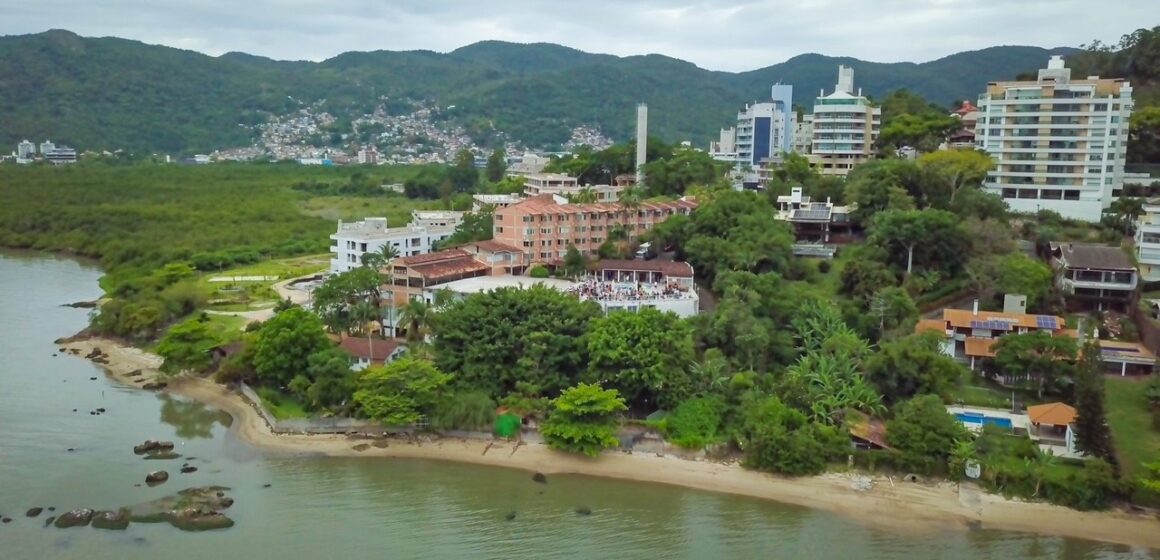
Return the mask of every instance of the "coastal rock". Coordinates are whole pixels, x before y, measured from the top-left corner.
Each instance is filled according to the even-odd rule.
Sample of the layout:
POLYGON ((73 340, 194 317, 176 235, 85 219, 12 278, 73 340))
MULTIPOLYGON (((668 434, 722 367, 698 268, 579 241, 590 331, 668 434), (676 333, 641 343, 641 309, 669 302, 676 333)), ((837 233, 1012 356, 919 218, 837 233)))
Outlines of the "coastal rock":
POLYGON ((356 451, 357 452, 361 452, 365 451, 370 448, 370 445, 366 443, 362 443, 353 446, 352 449, 356 451))
POLYGON ((162 450, 170 450, 174 449, 175 445, 172 441, 156 441, 157 449, 162 450))
POLYGON ((55 507, 51 506, 47 508, 47 511, 52 512, 53 512, 57 509, 55 507))
POLYGON ((89 353, 85 355, 85 358, 91 360, 103 356, 104 354, 100 347, 94 347, 89 353))
POLYGON ((87 526, 90 522, 94 514, 93 509, 84 508, 80 508, 61 514, 55 521, 54 526, 58 528, 66 528, 82 526, 87 526))
POLYGON ((154 451, 145 455, 144 460, 171 460, 181 458, 181 454, 171 451, 154 451))
POLYGON ((45 519, 44 526, 46 527, 52 525, 56 518, 56 516, 50 516, 45 519))
POLYGON ((129 511, 125 508, 115 511, 106 511, 96 512, 93 516, 91 522, 92 527, 99 529, 116 530, 123 530, 127 528, 130 522, 129 511))
POLYGON ((26 511, 26 516, 32 518, 39 516, 44 510, 42 507, 33 507, 26 511))
POLYGON ((141 388, 145 390, 155 391, 164 389, 168 386, 166 382, 150 382, 142 385, 141 388))
POLYGON ((180 491, 177 495, 170 496, 128 508, 130 520, 134 522, 149 523, 167 522, 179 529, 189 531, 200 531, 227 528, 233 526, 234 522, 218 510, 227 509, 234 503, 233 499, 217 495, 229 489, 222 487, 212 486, 200 488, 191 488, 180 491))
POLYGON ((158 449, 158 442, 151 440, 147 440, 141 444, 133 446, 134 453, 139 455, 154 451, 158 449))
POLYGON ((532 480, 537 483, 546 484, 547 480, 546 476, 542 473, 537 472, 533 475, 532 480))
POLYGON ((92 309, 97 307, 97 301, 82 301, 66 304, 62 304, 62 307, 66 307, 88 309, 92 309))
POLYGON ((4 518, 0 518, 0 523, 3 523, 8 524, 6 523, 11 523, 12 519, 8 517, 2 517, 4 518))
POLYGON ((196 472, 198 470, 197 467, 189 465, 185 465, 181 467, 180 472, 184 474, 188 474, 196 472))
POLYGON ((106 412, 106 409, 104 408, 97 408, 96 411, 97 412, 102 414, 106 412))
POLYGON ((160 471, 154 471, 147 474, 145 481, 148 485, 153 486, 161 484, 167 481, 170 475, 166 471, 162 470, 160 471))
POLYGON ((591 508, 584 506, 580 506, 575 509, 575 513, 582 516, 587 516, 592 514, 591 508))
POLYGON ((509 511, 505 516, 505 520, 507 521, 511 521, 515 519, 517 515, 515 511, 509 511))

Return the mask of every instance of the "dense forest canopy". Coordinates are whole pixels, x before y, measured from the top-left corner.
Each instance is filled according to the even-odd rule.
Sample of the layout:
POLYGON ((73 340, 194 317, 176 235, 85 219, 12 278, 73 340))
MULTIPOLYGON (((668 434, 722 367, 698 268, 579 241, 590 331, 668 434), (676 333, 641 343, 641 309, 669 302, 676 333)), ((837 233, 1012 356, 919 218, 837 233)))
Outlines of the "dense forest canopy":
POLYGON ((34 35, 0 37, 0 145, 14 145, 22 139, 52 139, 85 150, 122 149, 147 152, 192 153, 249 144, 254 136, 251 126, 318 101, 343 124, 384 104, 393 112, 407 107, 401 100, 428 101, 444 109, 436 118, 463 125, 480 141, 494 138, 497 131, 531 147, 557 146, 567 140, 574 126, 595 125, 615 140, 631 137, 636 102, 650 103, 650 132, 668 141, 689 140, 701 146, 747 102, 767 98, 770 85, 778 81, 796 86, 795 103, 808 107, 820 89, 832 90, 839 63, 854 66, 857 85, 874 97, 903 87, 941 105, 976 96, 987 81, 1014 77, 1017 73, 1040 67, 1050 55, 1074 50, 1030 47, 998 47, 961 53, 925 63, 878 63, 808 54, 768 67, 741 73, 714 72, 662 55, 619 57, 591 54, 551 44, 478 43, 444 55, 427 51, 346 53, 320 63, 276 61, 235 52, 218 57, 115 38, 84 38, 67 31, 56 30, 34 35))

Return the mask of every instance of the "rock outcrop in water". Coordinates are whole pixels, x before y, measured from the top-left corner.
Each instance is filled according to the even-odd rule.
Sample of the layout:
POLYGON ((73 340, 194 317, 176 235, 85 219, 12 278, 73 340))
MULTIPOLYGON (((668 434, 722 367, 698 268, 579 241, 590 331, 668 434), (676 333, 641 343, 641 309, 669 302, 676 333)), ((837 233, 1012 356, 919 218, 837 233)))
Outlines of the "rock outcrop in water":
POLYGON ((223 487, 211 486, 181 490, 178 494, 129 508, 131 522, 150 523, 167 522, 179 529, 189 531, 201 531, 227 528, 233 526, 234 521, 220 512, 234 504, 233 499, 225 496, 224 492, 230 489, 223 487))
POLYGON ((152 501, 111 511, 97 511, 86 508, 79 508, 47 520, 46 525, 51 524, 58 528, 80 527, 92 524, 94 528, 110 530, 124 530, 132 523, 168 523, 179 529, 187 531, 202 531, 228 528, 234 526, 234 521, 220 511, 233 506, 234 500, 225 494, 230 488, 215 486, 184 489, 176 494, 152 501))
POLYGON ((169 477, 168 472, 163 470, 159 471, 154 471, 147 474, 145 480, 148 485, 152 486, 161 484, 167 481, 169 477))
POLYGON ((103 511, 97 512, 93 515, 91 523, 92 528, 112 530, 123 530, 127 528, 130 522, 130 516, 127 508, 123 508, 116 511, 103 511))
POLYGON ((91 509, 85 508, 79 508, 62 514, 58 516, 54 524, 55 527, 60 528, 81 527, 89 525, 95 512, 91 509))
POLYGON ((26 516, 32 518, 39 516, 43 511, 43 507, 33 507, 26 511, 26 516))

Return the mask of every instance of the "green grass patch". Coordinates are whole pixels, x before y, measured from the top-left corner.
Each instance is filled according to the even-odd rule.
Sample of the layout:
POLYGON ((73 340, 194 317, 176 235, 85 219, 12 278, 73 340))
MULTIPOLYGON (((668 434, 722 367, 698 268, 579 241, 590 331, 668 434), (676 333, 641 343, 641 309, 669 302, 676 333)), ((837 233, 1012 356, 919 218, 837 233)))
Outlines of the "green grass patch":
POLYGON ((302 404, 292 397, 270 388, 264 387, 260 387, 255 390, 262 401, 263 406, 278 420, 284 420, 309 417, 302 404))
POLYGON ((213 335, 219 340, 226 342, 232 341, 240 339, 244 327, 249 321, 248 319, 241 317, 227 315, 207 314, 209 319, 206 324, 209 331, 213 335))
POLYGON ((278 300, 278 294, 272 289, 275 283, 289 279, 322 272, 329 268, 330 254, 324 253, 298 257, 266 260, 256 263, 215 272, 200 273, 198 284, 211 302, 210 308, 219 311, 248 311, 267 307, 278 300), (249 281, 209 282, 212 278, 227 277, 277 277, 273 280, 249 281))
MULTIPOLYGON (((1003 409, 1010 409, 1012 404, 1012 389, 1003 387, 971 371, 961 379, 951 391, 950 397, 952 403, 979 407, 1003 409)), ((1022 391, 1014 390, 1016 400, 1026 405, 1038 404, 1038 400, 1035 395, 1022 391)))
POLYGON ((1131 475, 1141 471, 1141 465, 1160 459, 1160 432, 1153 427, 1144 392, 1146 381, 1141 379, 1108 377, 1106 384, 1106 399, 1107 419, 1111 429, 1117 456, 1124 474, 1131 475))

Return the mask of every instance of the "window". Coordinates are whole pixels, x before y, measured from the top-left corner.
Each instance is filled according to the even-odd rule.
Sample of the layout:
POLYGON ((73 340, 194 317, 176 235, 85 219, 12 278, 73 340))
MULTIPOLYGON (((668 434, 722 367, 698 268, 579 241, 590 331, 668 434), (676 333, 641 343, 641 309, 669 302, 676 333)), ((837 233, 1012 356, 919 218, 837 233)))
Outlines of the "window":
POLYGON ((494 230, 495 233, 503 233, 503 227, 499 226, 496 226, 494 230))
POLYGON ((1017 197, 1017 189, 1011 188, 1004 188, 1002 191, 1002 197, 1006 199, 1013 199, 1017 197))
POLYGON ((1079 200, 1079 190, 1064 190, 1064 200, 1079 200))
POLYGON ((1107 165, 1106 168, 1106 172, 1111 173, 1115 170, 1114 169, 1112 165, 1107 165))
POLYGON ((1108 105, 1105 103, 1096 103, 1092 105, 1092 111, 1098 111, 1100 112, 1108 110, 1108 105))
POLYGON ((1041 199, 1050 200, 1061 200, 1062 198, 1063 191, 1058 189, 1045 189, 1040 191, 1040 195, 1041 199))
POLYGON ((1018 189, 1018 199, 1034 199, 1038 198, 1038 189, 1018 189))

